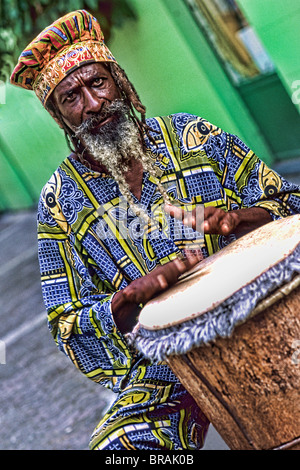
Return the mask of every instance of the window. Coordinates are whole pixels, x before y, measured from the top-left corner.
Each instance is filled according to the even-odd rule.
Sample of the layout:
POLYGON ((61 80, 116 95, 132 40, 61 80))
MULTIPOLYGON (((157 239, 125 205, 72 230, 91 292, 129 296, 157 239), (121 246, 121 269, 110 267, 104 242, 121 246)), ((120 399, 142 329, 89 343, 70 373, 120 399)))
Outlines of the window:
POLYGON ((236 0, 184 0, 190 9, 196 21, 202 30, 221 61, 234 84, 240 84, 253 79, 262 75, 274 72, 274 65, 269 57, 252 27, 249 24, 235 1, 236 0))

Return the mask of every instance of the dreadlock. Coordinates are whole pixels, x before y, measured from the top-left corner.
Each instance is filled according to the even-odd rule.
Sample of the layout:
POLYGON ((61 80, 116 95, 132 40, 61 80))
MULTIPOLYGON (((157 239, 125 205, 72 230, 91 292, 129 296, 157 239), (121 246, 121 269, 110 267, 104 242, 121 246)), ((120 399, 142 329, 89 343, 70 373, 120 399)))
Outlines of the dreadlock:
POLYGON ((151 137, 150 131, 154 131, 146 123, 146 108, 142 103, 136 90, 134 86, 128 78, 126 72, 116 63, 112 62, 108 63, 108 67, 113 78, 116 84, 120 90, 123 96, 124 101, 128 106, 131 112, 131 116, 138 128, 140 133, 142 142, 145 148, 144 132, 152 143, 156 143, 152 136, 151 137), (141 114, 141 120, 138 119, 134 111, 134 109, 141 114))

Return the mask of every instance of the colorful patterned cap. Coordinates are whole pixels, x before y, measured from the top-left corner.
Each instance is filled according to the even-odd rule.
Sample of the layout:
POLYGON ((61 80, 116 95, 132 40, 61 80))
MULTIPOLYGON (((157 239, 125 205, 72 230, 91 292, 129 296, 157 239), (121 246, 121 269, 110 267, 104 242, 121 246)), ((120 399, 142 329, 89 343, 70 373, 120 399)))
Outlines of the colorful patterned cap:
POLYGON ((114 58, 104 42, 104 37, 99 24, 95 18, 85 10, 79 10, 70 13, 62 17, 46 28, 29 44, 19 57, 18 63, 13 72, 10 79, 12 84, 34 91, 44 106, 47 100, 54 89, 68 74, 81 65, 92 62, 117 62, 114 58))

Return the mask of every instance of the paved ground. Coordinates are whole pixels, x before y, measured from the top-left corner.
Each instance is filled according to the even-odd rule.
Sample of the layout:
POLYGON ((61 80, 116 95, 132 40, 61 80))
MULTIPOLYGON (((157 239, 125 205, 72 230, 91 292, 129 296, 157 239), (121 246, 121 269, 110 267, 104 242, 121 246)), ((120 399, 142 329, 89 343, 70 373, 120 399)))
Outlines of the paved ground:
MULTIPOLYGON (((0 450, 82 450, 87 449, 90 434, 115 395, 84 377, 56 347, 47 328, 45 311, 41 295, 37 255, 35 212, 23 212, 0 215, 0 297, 1 301, 0 314, 1 323, 0 336, 0 450)), ((226 445, 212 427, 206 442, 205 449, 227 449, 226 445)))
POLYGON ((89 436, 113 397, 111 393, 91 382, 75 369, 66 357, 58 351, 48 331, 44 307, 41 294, 36 248, 36 225, 34 212, 0 216, 1 266, 0 270, 1 326, 0 338, 3 342, 1 356, 0 373, 1 392, 0 397, 0 449, 87 449, 89 436), (4 356, 3 345, 5 345, 5 359, 4 356))

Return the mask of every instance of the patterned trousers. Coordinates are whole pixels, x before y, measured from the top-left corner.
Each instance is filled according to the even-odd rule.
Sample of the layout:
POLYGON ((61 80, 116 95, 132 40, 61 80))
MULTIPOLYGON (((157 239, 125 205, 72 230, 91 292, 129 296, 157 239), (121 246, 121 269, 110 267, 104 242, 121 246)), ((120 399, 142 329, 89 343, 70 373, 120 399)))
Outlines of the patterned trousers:
POLYGON ((90 449, 98 450, 197 450, 203 446, 209 423, 193 399, 178 381, 172 383, 159 380, 148 381, 135 379, 121 392, 92 434, 90 442, 90 449))

